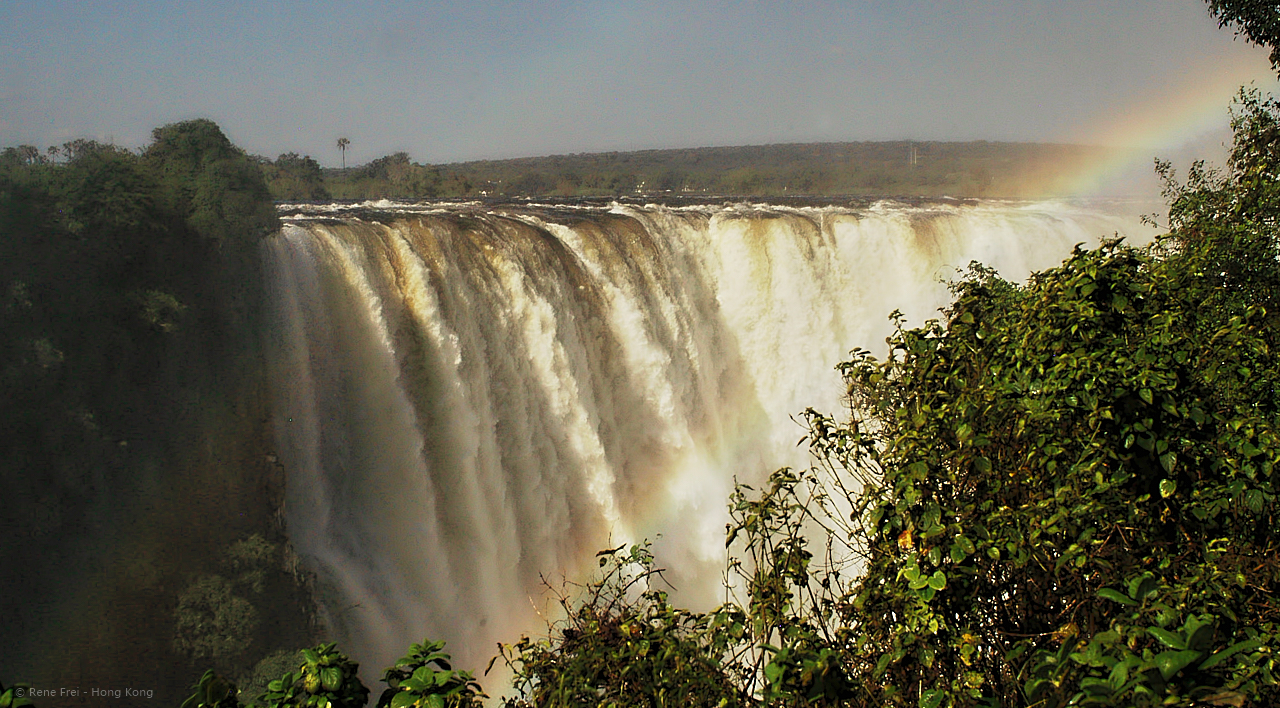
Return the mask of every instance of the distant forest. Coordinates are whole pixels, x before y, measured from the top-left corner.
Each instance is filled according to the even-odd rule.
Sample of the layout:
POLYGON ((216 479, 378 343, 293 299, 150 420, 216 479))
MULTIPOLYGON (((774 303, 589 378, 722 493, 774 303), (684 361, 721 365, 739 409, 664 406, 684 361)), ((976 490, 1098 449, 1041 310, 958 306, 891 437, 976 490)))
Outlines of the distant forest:
POLYGON ((515 197, 526 196, 588 197, 635 195, 699 195, 911 197, 992 197, 1029 198, 1062 195, 1069 191, 1068 177, 1098 160, 1115 156, 1116 149, 1074 145, 1029 143, 896 141, 890 142, 821 143, 677 149, 566 155, 432 165, 416 163, 403 151, 349 169, 323 168, 311 157, 289 153, 272 160, 260 157, 272 196, 283 201, 515 197))

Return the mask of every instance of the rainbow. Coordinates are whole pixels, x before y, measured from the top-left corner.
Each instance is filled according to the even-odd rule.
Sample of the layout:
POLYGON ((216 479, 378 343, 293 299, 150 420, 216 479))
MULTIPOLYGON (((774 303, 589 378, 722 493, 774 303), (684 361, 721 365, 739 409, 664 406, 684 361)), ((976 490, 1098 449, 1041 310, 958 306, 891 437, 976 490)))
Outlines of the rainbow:
POLYGON ((1113 114, 1082 131, 1079 142, 1117 148, 1081 167, 1058 184, 1063 193, 1082 196, 1114 194, 1136 179, 1142 183, 1141 175, 1150 174, 1153 157, 1203 159, 1220 164, 1226 154, 1214 143, 1229 141, 1229 108, 1241 86, 1253 86, 1264 92, 1275 93, 1278 86, 1275 74, 1255 57, 1237 55, 1198 74, 1187 76, 1172 92, 1165 87, 1141 98, 1135 107, 1117 115, 1113 114))

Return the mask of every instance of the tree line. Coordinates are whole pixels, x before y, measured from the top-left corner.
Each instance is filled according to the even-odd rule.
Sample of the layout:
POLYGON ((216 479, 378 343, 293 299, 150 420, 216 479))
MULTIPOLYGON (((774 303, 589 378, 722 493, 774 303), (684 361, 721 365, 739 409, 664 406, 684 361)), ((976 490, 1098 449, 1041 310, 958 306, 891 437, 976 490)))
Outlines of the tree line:
POLYGON ((370 199, 498 198, 526 196, 585 197, 642 195, 657 196, 744 195, 769 197, 788 196, 867 196, 1039 197, 1066 194, 1068 176, 1119 150, 1086 146, 976 141, 966 143, 897 141, 893 142, 827 143, 660 150, 565 155, 433 165, 414 163, 406 152, 398 152, 349 169, 324 169, 311 157, 285 153, 273 161, 259 157, 273 197, 283 201, 363 200, 370 199))

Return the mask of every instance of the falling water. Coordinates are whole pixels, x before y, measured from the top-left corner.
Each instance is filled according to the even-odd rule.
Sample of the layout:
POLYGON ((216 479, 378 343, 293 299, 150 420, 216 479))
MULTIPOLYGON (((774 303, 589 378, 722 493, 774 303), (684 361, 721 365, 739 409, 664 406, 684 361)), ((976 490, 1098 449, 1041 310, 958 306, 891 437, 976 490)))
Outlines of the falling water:
POLYGON ((1078 243, 1092 244, 1117 232, 1145 236, 1136 222, 1069 205, 992 203, 915 206, 883 203, 864 208, 732 206, 484 207, 477 205, 289 208, 285 228, 268 243, 278 453, 288 472, 286 518, 293 543, 315 575, 325 618, 337 638, 367 667, 381 668, 422 638, 446 639, 464 666, 482 667, 497 643, 534 630, 547 603, 542 582, 574 577, 600 547, 661 535, 654 547, 684 605, 711 604, 724 560, 725 505, 734 480, 758 480, 775 468, 806 463, 793 416, 807 407, 836 412, 843 389, 834 367, 854 346, 882 350, 895 308, 918 323, 947 302, 945 280, 975 259, 1013 278, 1056 264, 1078 243))

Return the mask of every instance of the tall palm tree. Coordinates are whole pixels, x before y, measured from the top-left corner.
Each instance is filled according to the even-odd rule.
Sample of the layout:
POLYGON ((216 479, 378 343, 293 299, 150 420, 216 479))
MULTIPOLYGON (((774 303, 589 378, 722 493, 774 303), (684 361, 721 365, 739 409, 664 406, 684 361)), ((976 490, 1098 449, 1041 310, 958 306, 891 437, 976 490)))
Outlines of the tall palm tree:
POLYGON ((337 140, 337 146, 342 152, 342 166, 345 171, 345 151, 350 144, 350 140, 346 137, 342 137, 337 140))

